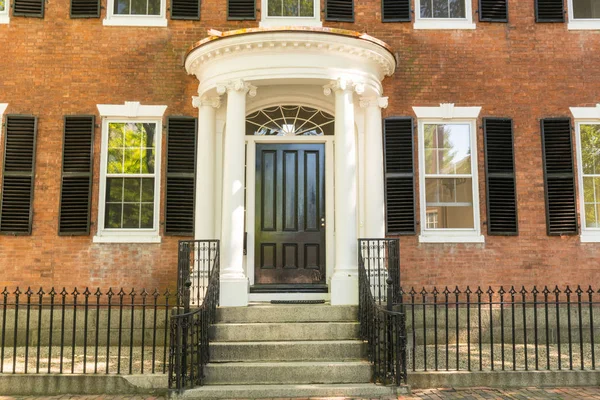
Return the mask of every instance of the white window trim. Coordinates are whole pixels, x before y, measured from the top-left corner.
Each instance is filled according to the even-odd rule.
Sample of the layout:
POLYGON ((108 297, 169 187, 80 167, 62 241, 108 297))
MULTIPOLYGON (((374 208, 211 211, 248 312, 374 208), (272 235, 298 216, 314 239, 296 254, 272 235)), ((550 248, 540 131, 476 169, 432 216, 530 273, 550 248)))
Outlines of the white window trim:
POLYGON ((413 25, 413 29, 428 29, 433 30, 456 29, 476 29, 476 25, 473 21, 472 8, 472 0, 465 0, 465 18, 420 18, 420 0, 415 0, 415 21, 413 25))
POLYGON ((575 19, 574 14, 573 0, 568 0, 568 13, 569 19, 568 26, 568 30, 600 30, 600 19, 575 19))
POLYGON ((155 16, 145 15, 124 15, 114 14, 114 0, 107 0, 107 10, 105 19, 103 21, 103 26, 128 26, 151 27, 166 27, 168 23, 166 16, 166 0, 160 0, 160 14, 155 16))
POLYGON ((580 126, 583 124, 600 124, 600 104, 597 104, 596 107, 571 107, 570 109, 575 119, 577 164, 577 180, 579 189, 580 221, 581 230, 580 237, 580 241, 583 243, 589 243, 600 242, 600 228, 586 228, 585 217, 585 209, 582 162, 582 151, 580 133, 580 126))
POLYGON ((440 107, 412 107, 418 119, 418 138, 419 172, 420 220, 421 232, 419 238, 419 243, 485 243, 485 238, 481 233, 479 199, 477 149, 477 119, 482 107, 454 107, 454 104, 440 104, 440 107), (437 124, 469 124, 471 139, 471 162, 473 199, 474 229, 443 229, 429 230, 425 228, 427 219, 426 212, 425 185, 424 124, 437 124))
POLYGON ((159 231, 160 213, 160 201, 161 163, 162 119, 167 106, 144 106, 137 102, 125 102, 125 105, 110 105, 98 104, 97 107, 102 118, 102 127, 99 192, 97 233, 92 240, 96 243, 160 243, 161 239, 159 231), (156 135, 155 178, 154 229, 104 229, 106 185, 106 171, 104 167, 107 162, 108 132, 108 124, 115 122, 149 122, 157 124, 156 135))
POLYGON ((321 27, 323 26, 321 19, 320 5, 321 1, 319 0, 313 0, 314 4, 314 15, 311 17, 268 17, 268 0, 261 0, 261 20, 259 24, 260 27, 290 26, 298 26, 321 27))
MULTIPOLYGON (((10 9, 10 0, 6 0, 5 3, 5 9, 2 11, 0 11, 0 24, 8 24, 10 21, 9 11, 10 9)), ((1 117, 1 112, 0 115, 1 117)))

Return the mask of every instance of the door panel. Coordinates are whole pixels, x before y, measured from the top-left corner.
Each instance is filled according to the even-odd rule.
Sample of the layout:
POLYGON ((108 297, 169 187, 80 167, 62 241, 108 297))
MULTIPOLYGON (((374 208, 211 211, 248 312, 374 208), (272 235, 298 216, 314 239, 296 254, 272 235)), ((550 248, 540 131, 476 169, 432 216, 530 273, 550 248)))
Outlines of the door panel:
POLYGON ((255 279, 255 285, 276 285, 291 288, 295 285, 321 285, 325 283, 325 228, 323 223, 325 216, 324 144, 257 144, 256 170, 255 279))

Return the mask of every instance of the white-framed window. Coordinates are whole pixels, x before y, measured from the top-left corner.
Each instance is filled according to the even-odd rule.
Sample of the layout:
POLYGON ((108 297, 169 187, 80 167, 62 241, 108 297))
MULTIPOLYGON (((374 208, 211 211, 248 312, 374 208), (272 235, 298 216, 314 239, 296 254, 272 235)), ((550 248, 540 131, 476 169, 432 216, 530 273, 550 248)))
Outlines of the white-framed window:
POLYGON ((9 7, 10 1, 8 0, 0 0, 0 24, 5 24, 9 23, 10 18, 9 17, 9 7))
POLYGON ((107 26, 136 26, 159 27, 167 27, 166 8, 166 0, 108 0, 106 17, 102 23, 107 26))
POLYGON ((575 118, 576 144, 578 178, 581 226, 581 234, 580 238, 582 242, 600 242, 600 103, 595 107, 584 107, 570 108, 575 118))
POLYGON ((261 18, 260 27, 283 26, 323 26, 320 17, 320 0, 261 0, 261 18))
POLYGON ((574 30, 600 29, 600 0, 569 0, 569 21, 568 28, 574 30))
POLYGON ((416 8, 415 13, 416 16, 414 26, 415 29, 475 29, 476 25, 473 23, 472 14, 472 4, 471 0, 415 0, 415 4, 416 8))
POLYGON ((125 242, 129 243, 144 242, 156 243, 160 241, 159 231, 160 191, 160 174, 162 119, 166 106, 142 106, 137 103, 126 103, 122 106, 108 105, 98 105, 102 120, 102 127, 98 222, 98 229, 94 242, 125 242))
POLYGON ((476 122, 481 107, 455 107, 451 104, 443 104, 438 107, 413 107, 418 119, 419 171, 420 203, 420 218, 421 222, 420 242, 441 243, 466 242, 479 243, 485 241, 480 232, 477 162, 477 139, 476 122))

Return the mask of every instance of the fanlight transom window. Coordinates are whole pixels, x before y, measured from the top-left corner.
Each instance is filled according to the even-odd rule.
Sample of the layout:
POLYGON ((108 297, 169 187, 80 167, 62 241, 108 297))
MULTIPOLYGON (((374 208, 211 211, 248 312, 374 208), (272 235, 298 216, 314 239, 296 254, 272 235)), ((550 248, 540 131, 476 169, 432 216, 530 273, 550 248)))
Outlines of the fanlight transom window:
POLYGON ((248 115, 246 121, 246 134, 260 136, 313 136, 334 135, 334 117, 328 113, 309 107, 289 105, 276 106, 263 109, 248 115))

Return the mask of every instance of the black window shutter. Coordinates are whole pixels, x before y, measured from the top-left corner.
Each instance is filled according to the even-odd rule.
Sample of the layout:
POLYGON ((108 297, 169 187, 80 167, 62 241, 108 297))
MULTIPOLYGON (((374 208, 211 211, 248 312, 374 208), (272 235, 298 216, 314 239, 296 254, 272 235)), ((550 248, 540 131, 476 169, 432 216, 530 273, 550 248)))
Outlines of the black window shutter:
POLYGON ((171 0, 171 19, 186 20, 200 20, 200 0, 171 0))
POLYGON ((44 18, 44 8, 45 0, 14 0, 13 7, 13 16, 35 17, 40 18, 44 18))
POLYGON ((354 22, 354 0, 326 0, 326 20, 331 21, 354 22))
POLYGON ((508 22, 508 0, 479 0, 479 20, 483 22, 508 22))
POLYGON ((93 148, 95 121, 95 116, 80 115, 82 116, 64 116, 64 128, 63 151, 62 172, 58 235, 88 235, 90 230, 90 219, 93 155, 93 148))
POLYGON ((563 0, 535 0, 535 10, 536 22, 565 22, 564 9, 564 5, 563 0))
POLYGON ((483 118, 484 131, 487 202, 487 222, 489 235, 518 235, 518 228, 516 185, 514 163, 513 128, 512 120, 504 118, 483 118))
POLYGON ((413 119, 409 117, 393 117, 384 119, 384 155, 385 177, 386 221, 386 230, 389 235, 410 235, 416 233, 415 212, 415 180, 413 156, 414 152, 413 142, 413 119))
POLYGON ((100 18, 100 0, 71 0, 70 9, 70 14, 71 18, 100 18))
POLYGON ((194 236, 194 202, 195 180, 196 148, 197 126, 197 119, 192 117, 168 117, 167 152, 166 201, 166 211, 165 235, 194 236))
POLYGON ((33 201, 36 141, 37 131, 37 118, 32 116, 18 115, 8 115, 6 119, 4 166, 3 170, 2 193, 0 211, 0 233, 4 234, 23 235, 31 235, 33 211, 32 207, 33 201))
POLYGON ((577 234, 578 228, 576 207, 575 180, 573 162, 571 131, 571 122, 569 118, 554 118, 550 119, 542 119, 541 124, 546 208, 547 230, 548 235, 577 234))
MULTIPOLYGON (((256 7, 255 0, 228 0, 228 20, 256 20, 256 7)), ((264 9, 263 12, 267 12, 264 9)))
POLYGON ((409 0, 382 0, 382 22, 407 22, 411 21, 411 9, 409 0))

